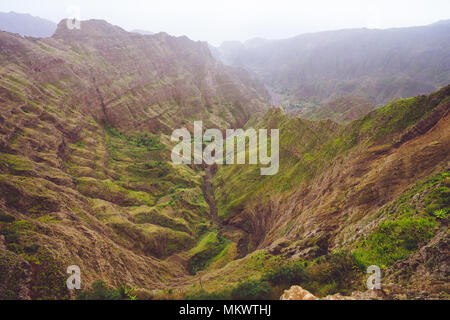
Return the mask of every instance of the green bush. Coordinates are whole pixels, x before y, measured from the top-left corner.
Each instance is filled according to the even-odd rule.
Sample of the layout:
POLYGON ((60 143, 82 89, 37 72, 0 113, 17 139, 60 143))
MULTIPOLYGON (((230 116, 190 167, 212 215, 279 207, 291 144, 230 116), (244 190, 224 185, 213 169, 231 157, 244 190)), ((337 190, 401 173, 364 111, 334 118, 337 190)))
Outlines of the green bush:
POLYGON ((342 251, 338 251, 316 259, 315 263, 311 265, 308 269, 308 274, 312 280, 316 280, 320 282, 335 282, 342 283, 347 281, 354 273, 358 273, 363 271, 363 267, 352 253, 342 251), (316 271, 314 267, 320 267, 316 271), (320 272, 320 270, 324 270, 327 272, 320 272))
POLYGON ((236 300, 265 300, 269 298, 271 292, 271 288, 268 282, 259 280, 249 280, 241 283, 231 291, 231 297, 236 300))
POLYGON ((281 285, 287 287, 294 285, 298 285, 307 281, 308 281, 308 275, 306 271, 304 266, 303 261, 297 261, 289 265, 284 266, 263 276, 263 280, 267 281, 272 285, 277 286, 281 285))
POLYGON ((121 286, 116 289, 111 289, 106 286, 102 281, 97 281, 92 284, 92 288, 90 290, 82 291, 77 297, 78 300, 135 300, 136 298, 131 294, 133 290, 123 286, 121 286))
POLYGON ((321 296, 338 293, 342 293, 346 294, 357 288, 360 284, 361 277, 363 273, 363 267, 353 254, 349 252, 343 252, 339 251, 326 255, 315 260, 307 269, 309 280, 305 287, 306 288, 315 294, 321 296))
POLYGON ((222 252, 225 247, 226 247, 227 243, 225 238, 217 234, 217 238, 213 241, 209 242, 205 248, 201 251, 192 256, 189 263, 190 274, 195 275, 199 271, 203 270, 208 267, 208 265, 212 259, 222 252))
POLYGON ((435 211, 434 211, 433 215, 437 218, 443 220, 448 220, 449 214, 449 209, 447 208, 443 209, 442 209, 435 211))
POLYGON ((432 218, 426 217, 406 217, 393 221, 385 221, 380 224, 374 233, 370 234, 367 239, 363 240, 355 252, 357 259, 365 266, 374 265, 387 266, 392 264, 398 260, 405 258, 418 248, 419 244, 427 241, 431 239, 433 235, 433 230, 436 225, 436 221, 432 218))

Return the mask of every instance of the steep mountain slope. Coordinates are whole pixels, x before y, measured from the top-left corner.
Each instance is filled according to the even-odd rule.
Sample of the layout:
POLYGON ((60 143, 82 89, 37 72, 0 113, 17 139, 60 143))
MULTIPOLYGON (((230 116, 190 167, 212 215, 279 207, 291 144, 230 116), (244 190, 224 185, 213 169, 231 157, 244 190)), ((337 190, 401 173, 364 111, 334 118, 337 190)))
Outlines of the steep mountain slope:
MULTIPOLYGON (((0 298, 43 299, 74 298, 75 293, 66 290, 67 266, 81 266, 83 291, 80 297, 96 297, 109 291, 98 280, 110 288, 122 286, 137 288, 132 294, 142 298, 276 298, 291 284, 302 285, 317 296, 363 290, 366 265, 377 264, 383 269, 383 283, 393 282, 398 288, 389 298, 441 298, 448 294, 448 232, 450 136, 449 123, 450 85, 430 95, 395 101, 350 123, 340 124, 330 120, 314 121, 294 117, 278 109, 266 109, 269 97, 262 84, 242 69, 226 67, 212 58, 206 44, 161 34, 142 36, 96 20, 82 22, 82 30, 67 30, 63 20, 51 39, 24 39, 16 35, 0 32, 0 298), (261 176, 258 166, 238 165, 212 167, 175 165, 170 160, 170 135, 173 129, 185 127, 192 129, 193 120, 203 120, 206 128, 254 127, 280 129, 280 172, 273 176, 261 176)), ((106 296, 121 297, 131 291, 123 288, 106 296)), ((346 123, 351 118, 338 118, 346 123)))
MULTIPOLYGON (((337 250, 352 250, 361 265, 377 264, 384 268, 407 257, 434 237, 436 242, 448 241, 448 201, 450 146, 449 114, 450 104, 450 86, 433 94, 399 101, 372 112, 366 116, 345 126, 328 121, 313 122, 286 115, 279 109, 270 110, 262 119, 249 124, 259 127, 280 128, 280 171, 276 176, 260 177, 256 166, 225 166, 220 169, 214 179, 219 216, 223 225, 241 229, 241 241, 249 252, 266 248, 272 252, 296 259, 312 259, 329 254, 337 250), (388 237, 400 237, 410 235, 409 245, 391 242, 388 237), (415 186, 418 181, 425 181, 415 186)), ((396 267, 387 271, 404 274, 401 284, 411 285, 411 296, 422 291, 407 281, 414 276, 417 285, 422 277, 436 278, 425 282, 430 292, 448 291, 448 248, 441 244, 442 252, 432 254, 435 265, 423 266, 426 261, 419 260, 414 267, 400 270, 396 267)))
POLYGON ((448 59, 450 52, 450 25, 446 23, 439 23, 428 26, 382 30, 355 29, 306 34, 289 39, 279 40, 255 41, 244 44, 223 45, 215 56, 223 57, 223 61, 246 68, 254 73, 277 94, 281 95, 283 105, 293 108, 306 109, 323 106, 329 100, 351 95, 360 97, 380 107, 393 98, 405 98, 421 94, 427 94, 449 83, 450 79, 450 67, 448 59))
POLYGON ((22 14, 13 12, 5 13, 0 11, 0 30, 3 31, 20 34, 21 36, 42 37, 51 37, 56 30, 57 24, 51 21, 37 17, 34 17, 28 14, 22 14))
POLYGON ((212 233, 208 206, 203 197, 203 173, 197 169, 170 163, 171 142, 168 135, 175 128, 192 125, 192 120, 202 120, 208 125, 220 128, 237 126, 246 122, 250 114, 265 110, 267 95, 265 89, 243 71, 225 67, 212 58, 205 44, 193 42, 184 37, 176 38, 164 34, 145 36, 126 32, 103 21, 84 21, 81 30, 68 31, 63 20, 51 39, 24 39, 16 35, 0 32, 0 253, 0 298, 62 298, 70 296, 65 288, 66 268, 73 264, 81 266, 85 287, 99 279, 111 286, 126 285, 149 289, 162 288, 189 275, 191 252, 201 235, 208 231, 212 233))

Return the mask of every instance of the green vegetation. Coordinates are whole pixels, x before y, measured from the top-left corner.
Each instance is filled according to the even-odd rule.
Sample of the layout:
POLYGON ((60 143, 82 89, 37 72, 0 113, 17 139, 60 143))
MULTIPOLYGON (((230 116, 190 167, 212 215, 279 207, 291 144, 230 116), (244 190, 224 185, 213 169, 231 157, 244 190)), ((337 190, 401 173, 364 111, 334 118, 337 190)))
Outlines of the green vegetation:
POLYGON ((67 274, 64 274, 65 268, 61 263, 56 261, 54 257, 52 257, 50 253, 42 251, 37 254, 37 256, 29 260, 34 269, 35 278, 31 288, 33 297, 33 299, 38 300, 68 299, 69 294, 66 283, 67 278, 67 274))
POLYGON ((298 260, 289 263, 286 265, 278 269, 264 275, 261 279, 268 281, 271 285, 276 286, 282 286, 287 288, 293 285, 297 285, 304 282, 308 281, 308 275, 306 271, 306 264, 303 260, 298 260))
POLYGON ((355 252, 356 257, 363 265, 367 266, 371 265, 388 266, 401 259, 405 258, 417 249, 420 243, 423 243, 431 239, 436 223, 432 218, 421 218, 405 217, 398 220, 392 221, 383 221, 378 227, 376 231, 371 234, 359 244, 359 248, 355 252))
MULTIPOLYGON (((262 101, 257 96, 239 97, 246 91, 228 77, 219 81, 219 91, 196 88, 198 74, 190 76, 191 69, 177 76, 166 74, 162 80, 153 74, 141 81, 129 66, 113 63, 117 52, 103 56, 88 45, 52 48, 49 44, 8 37, 8 41, 20 41, 16 60, 24 62, 22 66, 7 62, 0 70, 5 76, 0 79, 2 89, 0 151, 0 234, 7 248, 0 251, 0 298, 18 298, 24 284, 33 299, 66 299, 70 296, 65 284, 67 264, 82 258, 88 260, 86 273, 99 264, 106 284, 99 280, 78 295, 79 300, 135 300, 137 291, 124 286, 108 287, 130 277, 146 286, 175 287, 166 291, 173 297, 184 294, 190 299, 278 299, 282 291, 293 285, 300 285, 318 296, 337 293, 345 294, 360 288, 364 277, 364 267, 370 264, 391 265, 413 253, 437 233, 447 228, 449 211, 449 173, 436 175, 381 211, 371 222, 378 224, 370 234, 354 243, 351 252, 328 252, 328 239, 304 239, 305 246, 318 258, 312 261, 289 261, 284 255, 274 256, 263 250, 251 251, 279 237, 302 237, 302 206, 284 200, 303 186, 314 192, 321 183, 330 183, 327 192, 334 188, 332 177, 322 176, 331 166, 359 152, 386 150, 395 152, 392 147, 405 132, 441 105, 450 101, 445 89, 432 95, 395 101, 347 125, 326 121, 310 121, 293 117, 275 109, 253 117, 246 127, 280 128, 280 173, 274 176, 261 177, 258 165, 222 166, 213 181, 218 211, 223 227, 212 227, 209 207, 203 195, 204 171, 201 166, 175 166, 170 160, 171 141, 167 134, 181 122, 189 128, 193 119, 203 119, 206 126, 222 129, 244 123, 262 101), (52 83, 47 83, 26 73, 27 64, 37 68, 54 68, 52 83), (292 217, 280 214, 280 228, 266 209, 274 212, 285 205, 292 208, 292 217), (106 104, 103 111, 99 103, 88 105, 84 103, 104 98, 106 104), (41 61, 28 61, 31 56, 42 57, 41 61), (102 110, 107 121, 99 124, 102 110), (70 62, 72 70, 66 70, 65 60, 70 62), (233 103, 226 101, 232 96, 236 98, 233 103), (244 100, 250 109, 243 108, 244 100), (189 84, 179 87, 177 82, 189 84)), ((317 220, 331 218, 333 224, 323 223, 324 230, 339 224, 334 215, 351 225, 362 217, 340 215, 347 205, 337 191, 335 199, 326 198, 317 209, 317 220)), ((164 39, 150 56, 159 57, 164 39)), ((297 196, 308 203, 314 195, 297 196)), ((367 215, 369 221, 375 213, 371 211, 367 215)))
POLYGON ((321 257, 317 259, 307 268, 308 280, 303 286, 303 287, 320 297, 337 293, 348 294, 357 289, 363 289, 363 279, 364 269, 353 253, 338 251, 321 257))
POLYGON ((115 289, 108 288, 102 281, 97 281, 92 284, 92 288, 87 290, 82 291, 77 297, 78 300, 136 300, 136 296, 133 295, 134 288, 133 290, 125 286, 120 286, 115 289))
POLYGON ((280 128, 280 170, 277 175, 261 177, 258 165, 241 165, 221 166, 219 171, 214 178, 214 185, 216 190, 222 190, 216 194, 219 215, 226 219, 242 209, 244 204, 260 203, 261 199, 268 199, 267 194, 279 194, 292 191, 293 187, 311 179, 324 169, 329 162, 340 153, 348 149, 352 145, 339 137, 340 126, 329 121, 314 122, 289 116, 278 109, 271 109, 260 119, 255 123, 248 124, 257 128, 265 128, 269 127, 280 128))
POLYGON ((257 280, 246 280, 241 282, 232 288, 225 288, 224 290, 211 292, 207 292, 203 290, 185 295, 185 300, 266 300, 270 298, 271 291, 271 287, 267 281, 257 280))
POLYGON ((344 156, 356 148, 365 148, 377 146, 389 147, 394 144, 402 133, 439 107, 448 102, 450 98, 446 97, 447 87, 428 96, 421 96, 408 99, 399 100, 373 111, 364 117, 345 126, 339 125, 329 120, 319 121, 310 121, 293 117, 284 113, 278 109, 271 109, 262 117, 246 125, 258 128, 280 128, 280 172, 274 176, 261 177, 256 165, 234 166, 221 166, 219 172, 214 178, 214 188, 222 191, 216 194, 218 211, 220 216, 225 219, 242 210, 243 206, 260 203, 264 199, 268 199, 267 194, 277 194, 282 195, 291 192, 293 187, 310 181, 321 174, 331 162, 344 156))
POLYGON ((120 132, 118 129, 107 125, 105 125, 105 130, 110 136, 119 138, 120 139, 125 140, 129 143, 138 147, 145 147, 149 150, 163 150, 165 147, 160 142, 157 136, 151 136, 147 133, 141 136, 133 137, 120 132))
POLYGON ((186 299, 199 300, 222 300, 226 299, 247 300, 279 299, 284 290, 288 289, 293 285, 299 285, 320 297, 337 293, 350 294, 353 290, 362 289, 363 285, 364 268, 362 266, 353 254, 349 252, 336 252, 321 257, 311 262, 300 260, 290 261, 267 272, 258 278, 248 278, 231 287, 226 287, 221 290, 208 292, 202 289, 196 292, 192 292, 186 295, 186 299))
POLYGON ((401 259, 405 258, 417 250, 419 246, 432 238, 438 228, 445 223, 448 218, 448 209, 450 205, 450 175, 447 171, 433 176, 424 181, 417 184, 391 205, 384 209, 378 215, 386 215, 386 220, 382 221, 374 231, 358 242, 354 251, 357 258, 364 266, 376 264, 382 266, 388 266, 401 259), (411 200, 415 198, 423 199, 419 204, 411 200))
POLYGON ((196 247, 192 248, 189 253, 191 257, 189 261, 189 269, 192 275, 208 267, 214 260, 214 259, 224 251, 227 245, 227 240, 223 237, 216 232, 218 231, 213 231, 205 234, 201 237, 196 247))
POLYGON ((270 287, 268 283, 264 281, 254 280, 249 280, 241 283, 236 286, 231 292, 231 298, 235 300, 265 300, 269 298, 270 294, 270 287))

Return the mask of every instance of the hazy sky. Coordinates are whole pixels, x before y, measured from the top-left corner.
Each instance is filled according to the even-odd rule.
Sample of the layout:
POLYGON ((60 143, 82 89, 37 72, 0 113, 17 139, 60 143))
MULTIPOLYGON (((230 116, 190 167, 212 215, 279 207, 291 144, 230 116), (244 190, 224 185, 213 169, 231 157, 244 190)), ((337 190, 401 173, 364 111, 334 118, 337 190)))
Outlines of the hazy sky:
POLYGON ((287 38, 301 33, 355 27, 384 28, 423 25, 450 18, 450 0, 312 0, 308 1, 298 0, 145 0, 0 0, 0 11, 7 12, 12 11, 30 14, 58 22, 62 19, 70 16, 69 7, 79 8, 82 21, 93 18, 106 20, 127 30, 140 29, 156 32, 164 31, 173 35, 185 35, 194 40, 202 40, 217 45, 226 40, 245 40, 256 37, 271 38, 287 38))

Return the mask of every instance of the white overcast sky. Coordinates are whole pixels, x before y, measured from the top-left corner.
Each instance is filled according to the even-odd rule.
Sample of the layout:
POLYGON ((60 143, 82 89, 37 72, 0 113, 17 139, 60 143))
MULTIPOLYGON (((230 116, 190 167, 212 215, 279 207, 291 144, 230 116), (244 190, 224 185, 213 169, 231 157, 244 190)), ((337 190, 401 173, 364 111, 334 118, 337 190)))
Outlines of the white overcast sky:
POLYGON ((93 18, 104 19, 127 30, 140 29, 156 32, 164 31, 173 35, 185 35, 194 40, 207 41, 215 45, 227 40, 239 40, 244 41, 255 37, 270 38, 287 38, 301 33, 346 28, 362 27, 377 28, 403 27, 429 24, 441 20, 450 18, 450 0, 312 0, 308 1, 300 0, 38 0, 0 0, 0 11, 5 12, 13 11, 23 13, 28 13, 57 22, 70 16, 69 7, 79 7, 82 21, 93 18))

